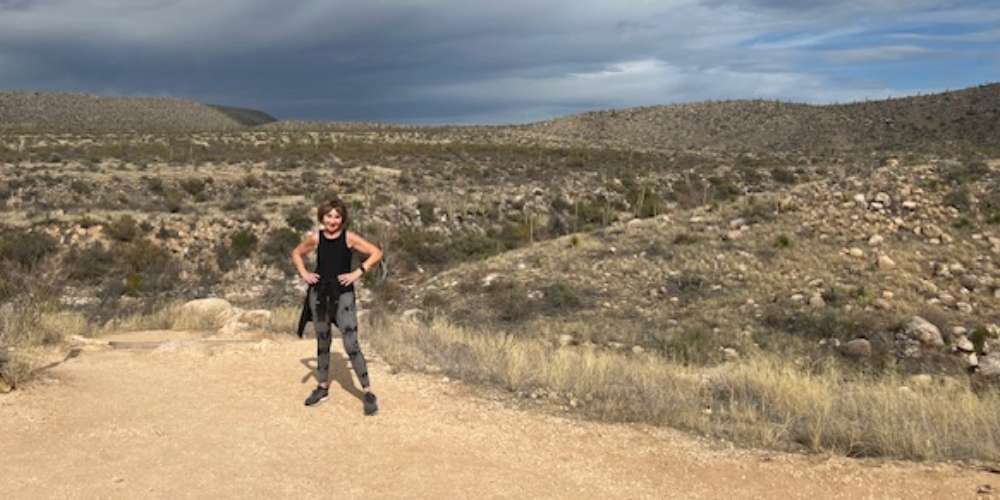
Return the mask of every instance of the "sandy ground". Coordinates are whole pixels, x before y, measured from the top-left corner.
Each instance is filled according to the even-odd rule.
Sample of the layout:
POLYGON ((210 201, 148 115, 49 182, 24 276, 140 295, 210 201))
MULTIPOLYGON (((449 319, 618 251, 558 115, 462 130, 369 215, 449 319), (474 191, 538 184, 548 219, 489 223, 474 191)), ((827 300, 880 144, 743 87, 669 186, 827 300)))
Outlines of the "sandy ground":
MULTIPOLYGON (((345 357, 338 349, 330 400, 312 409, 301 404, 313 386, 314 340, 278 340, 236 344, 170 343, 158 348, 86 352, 48 371, 28 388, 0 397, 0 495, 4 498, 264 497, 407 498, 948 498, 984 498, 1000 486, 1000 475, 956 466, 855 460, 731 449, 671 430, 633 425, 610 425, 515 408, 508 399, 484 397, 481 391, 434 376, 389 373, 376 356, 370 367, 382 412, 366 418, 345 357)), ((117 340, 148 341, 185 337, 174 332, 143 332, 117 336, 117 340)))

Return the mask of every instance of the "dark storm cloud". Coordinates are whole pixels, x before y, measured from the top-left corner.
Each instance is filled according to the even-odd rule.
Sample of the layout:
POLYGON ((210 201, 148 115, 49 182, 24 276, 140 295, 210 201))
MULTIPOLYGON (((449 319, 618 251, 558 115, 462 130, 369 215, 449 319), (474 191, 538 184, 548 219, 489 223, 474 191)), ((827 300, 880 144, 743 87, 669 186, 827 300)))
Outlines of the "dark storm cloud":
MULTIPOLYGON (((370 119, 404 121, 526 121, 588 109, 728 97, 770 97, 800 100, 845 100, 893 92, 884 82, 857 79, 849 81, 811 72, 801 48, 871 28, 828 25, 783 0, 619 2, 588 0, 515 1, 482 3, 451 0, 406 0, 374 2, 304 0, 290 3, 256 0, 242 1, 0 0, 0 88, 76 91, 106 94, 183 96, 210 102, 261 108, 282 117, 321 119, 370 119)), ((825 61, 844 64, 921 57, 923 39, 886 42, 887 50, 865 46, 826 47, 825 61)), ((929 1, 873 0, 873 12, 888 12, 908 4, 917 23, 929 1)), ((857 10, 860 1, 813 3, 834 18, 857 10)), ((976 17, 974 1, 969 9, 948 11, 954 16, 976 17)), ((880 30, 877 15, 868 21, 880 30)))

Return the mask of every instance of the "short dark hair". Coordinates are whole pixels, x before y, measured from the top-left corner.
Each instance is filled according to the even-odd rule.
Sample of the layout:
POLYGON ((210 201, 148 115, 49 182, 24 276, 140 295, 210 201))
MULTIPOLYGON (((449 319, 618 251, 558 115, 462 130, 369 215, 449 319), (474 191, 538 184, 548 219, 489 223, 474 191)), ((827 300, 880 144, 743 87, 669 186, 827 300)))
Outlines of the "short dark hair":
POLYGON ((337 210, 342 218, 342 227, 346 228, 348 226, 349 220, 348 210, 346 205, 340 198, 334 197, 319 204, 317 208, 317 220, 322 224, 324 215, 332 210, 337 210))

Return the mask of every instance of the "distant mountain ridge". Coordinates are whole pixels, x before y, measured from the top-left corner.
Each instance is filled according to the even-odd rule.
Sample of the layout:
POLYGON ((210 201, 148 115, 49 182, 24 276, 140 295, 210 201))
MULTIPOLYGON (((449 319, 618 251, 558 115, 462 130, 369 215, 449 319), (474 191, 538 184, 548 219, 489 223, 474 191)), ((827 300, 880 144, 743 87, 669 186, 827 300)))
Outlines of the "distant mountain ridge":
POLYGON ((256 110, 204 104, 188 100, 158 97, 109 97, 79 94, 20 91, 0 91, 0 130, 47 132, 60 131, 187 131, 230 130, 275 121, 270 115, 256 110))
POLYGON ((373 123, 280 121, 263 111, 168 98, 142 97, 101 97, 88 95, 0 91, 0 131, 226 131, 262 126, 269 130, 297 131, 316 130, 397 129, 544 138, 558 142, 659 150, 790 151, 822 153, 837 150, 866 150, 959 151, 970 148, 990 148, 1000 151, 1000 82, 961 90, 927 95, 834 105, 814 105, 765 100, 714 101, 595 111, 522 125, 493 127, 471 126, 446 126, 424 127, 373 123))
POLYGON ((527 125, 527 129, 541 134, 607 144, 618 143, 632 147, 659 149, 788 150, 876 148, 918 148, 926 150, 947 146, 1000 146, 1000 84, 994 83, 956 91, 928 95, 835 105, 811 105, 762 100, 737 100, 643 107, 582 113, 527 125))

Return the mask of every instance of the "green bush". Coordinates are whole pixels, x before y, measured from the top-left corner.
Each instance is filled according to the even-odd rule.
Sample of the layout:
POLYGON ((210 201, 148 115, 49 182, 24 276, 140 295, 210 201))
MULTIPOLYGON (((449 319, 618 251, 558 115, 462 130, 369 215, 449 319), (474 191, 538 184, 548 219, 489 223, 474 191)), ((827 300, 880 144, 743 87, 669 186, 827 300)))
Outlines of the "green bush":
POLYGON ((238 261, 250 257, 256 249, 258 241, 256 234, 252 230, 246 229, 240 229, 231 235, 228 244, 224 243, 219 243, 216 247, 216 261, 220 270, 227 271, 233 269, 238 261))

